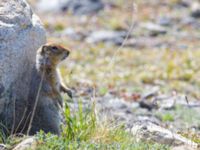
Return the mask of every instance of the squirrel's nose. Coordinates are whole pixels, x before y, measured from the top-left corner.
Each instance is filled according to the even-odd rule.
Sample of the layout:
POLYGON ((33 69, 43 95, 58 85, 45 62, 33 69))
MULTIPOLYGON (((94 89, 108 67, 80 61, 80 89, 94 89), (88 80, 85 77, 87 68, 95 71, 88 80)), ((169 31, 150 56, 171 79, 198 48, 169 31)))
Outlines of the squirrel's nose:
POLYGON ((68 51, 65 53, 65 57, 69 56, 70 52, 71 51, 68 51))
POLYGON ((64 55, 62 59, 63 60, 67 58, 70 53, 68 50, 64 55))
POLYGON ((67 51, 67 57, 70 53, 70 51, 67 51))

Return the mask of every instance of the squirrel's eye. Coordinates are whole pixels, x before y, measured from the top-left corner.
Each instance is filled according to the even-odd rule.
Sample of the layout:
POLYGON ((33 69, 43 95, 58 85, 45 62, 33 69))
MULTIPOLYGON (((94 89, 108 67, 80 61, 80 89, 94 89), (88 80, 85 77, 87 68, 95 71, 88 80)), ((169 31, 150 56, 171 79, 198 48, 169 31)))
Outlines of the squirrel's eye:
POLYGON ((53 52, 57 52, 58 48, 55 46, 54 46, 51 48, 53 52))

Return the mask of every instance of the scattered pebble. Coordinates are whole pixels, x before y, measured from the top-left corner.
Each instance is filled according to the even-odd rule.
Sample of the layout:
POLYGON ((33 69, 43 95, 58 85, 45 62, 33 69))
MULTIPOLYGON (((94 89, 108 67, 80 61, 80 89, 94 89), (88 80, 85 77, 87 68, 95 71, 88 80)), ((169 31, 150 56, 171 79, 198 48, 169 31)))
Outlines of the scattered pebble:
POLYGON ((65 36, 70 38, 74 40, 83 40, 85 36, 83 33, 77 32, 72 28, 66 28, 63 32, 62 30, 62 35, 60 36, 65 36))
POLYGON ((7 150, 6 145, 2 144, 0 144, 0 150, 7 150))
POLYGON ((123 41, 126 35, 126 32, 122 31, 113 31, 105 30, 101 30, 99 31, 95 31, 90 34, 86 39, 86 42, 91 43, 107 42, 113 43, 117 45, 121 44, 123 41))
POLYGON ((24 140, 16 146, 13 150, 27 150, 28 149, 35 150, 37 145, 37 142, 35 137, 28 137, 28 138, 24 140))
POLYGON ((80 15, 96 13, 102 9, 103 9, 104 5, 102 1, 100 0, 66 0, 50 0, 52 1, 46 0, 40 0, 37 5, 37 9, 43 12, 54 12, 52 13, 58 12, 67 11, 71 12, 76 15, 80 15))
POLYGON ((134 124, 131 131, 134 136, 135 136, 137 141, 141 141, 154 142, 161 144, 163 144, 175 147, 175 146, 186 145, 191 146, 189 147, 197 148, 198 144, 186 138, 171 131, 160 126, 154 124, 150 122, 138 122, 134 124))
POLYGON ((150 22, 146 23, 143 23, 142 22, 141 27, 149 31, 151 36, 156 36, 160 34, 166 34, 167 33, 167 29, 164 27, 160 25, 150 22))
POLYGON ((194 2, 191 7, 191 16, 195 18, 200 18, 200 2, 194 2))
POLYGON ((157 23, 162 26, 169 26, 173 24, 172 21, 172 19, 168 17, 163 16, 165 17, 160 17, 157 19, 157 23))

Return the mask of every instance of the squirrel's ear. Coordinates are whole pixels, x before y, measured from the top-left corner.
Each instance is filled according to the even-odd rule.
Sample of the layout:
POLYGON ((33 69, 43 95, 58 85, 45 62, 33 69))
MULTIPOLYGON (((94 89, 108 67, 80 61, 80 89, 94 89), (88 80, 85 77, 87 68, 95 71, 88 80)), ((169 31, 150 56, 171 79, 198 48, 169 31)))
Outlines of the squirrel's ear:
POLYGON ((41 47, 41 52, 44 53, 46 51, 47 47, 47 45, 46 47, 45 45, 41 47))

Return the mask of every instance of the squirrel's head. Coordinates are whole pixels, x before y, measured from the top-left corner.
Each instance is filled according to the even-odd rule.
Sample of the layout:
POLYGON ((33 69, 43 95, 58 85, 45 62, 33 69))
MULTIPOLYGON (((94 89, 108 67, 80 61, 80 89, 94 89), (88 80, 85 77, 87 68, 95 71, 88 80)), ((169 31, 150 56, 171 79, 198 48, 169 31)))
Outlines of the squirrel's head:
POLYGON ((62 61, 67 58, 70 53, 70 50, 67 49, 62 46, 61 46, 57 44, 48 44, 50 43, 43 45, 38 51, 37 57, 39 57, 37 61, 40 61, 36 63, 38 63, 44 67, 44 66, 49 67, 53 67, 60 63, 62 61))

